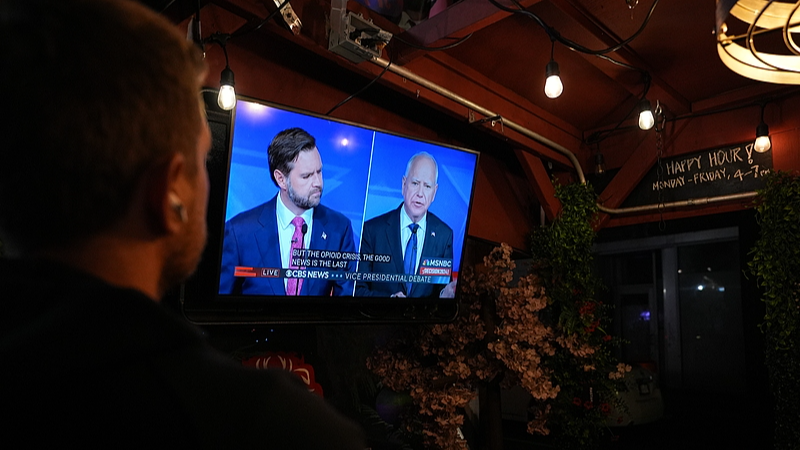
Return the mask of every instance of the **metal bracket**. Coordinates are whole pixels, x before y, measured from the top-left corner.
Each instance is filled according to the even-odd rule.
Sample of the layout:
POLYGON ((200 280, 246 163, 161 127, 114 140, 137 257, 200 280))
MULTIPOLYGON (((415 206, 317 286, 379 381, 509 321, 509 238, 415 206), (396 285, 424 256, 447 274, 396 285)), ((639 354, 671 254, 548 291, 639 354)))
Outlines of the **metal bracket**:
MULTIPOLYGON (((281 9, 280 15, 283 20, 290 30, 294 35, 299 35, 302 28, 302 24, 299 18, 294 11, 290 3, 286 2, 285 6, 281 9)), ((283 2, 280 0, 273 0, 277 8, 279 8, 283 2)))
POLYGON ((379 28, 370 21, 365 19, 361 16, 345 10, 346 2, 339 5, 334 0, 332 4, 331 23, 331 30, 329 38, 329 49, 355 63, 359 63, 363 61, 381 57, 382 51, 391 39, 392 34, 379 28))

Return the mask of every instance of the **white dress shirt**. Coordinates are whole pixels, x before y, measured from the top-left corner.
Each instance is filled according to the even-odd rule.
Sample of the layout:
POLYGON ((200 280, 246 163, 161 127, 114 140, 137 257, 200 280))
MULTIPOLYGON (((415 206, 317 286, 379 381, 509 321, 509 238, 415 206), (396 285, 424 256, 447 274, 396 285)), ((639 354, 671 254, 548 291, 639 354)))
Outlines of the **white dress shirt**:
MULTIPOLYGON (((409 227, 413 222, 406 212, 404 206, 401 209, 400 228, 401 240, 401 251, 403 254, 404 259, 405 257, 405 250, 412 233, 409 227)), ((417 249, 414 273, 417 274, 423 246, 426 234, 426 224, 427 212, 417 223, 419 227, 416 233, 417 237, 417 249)))
MULTIPOLYGON (((289 268, 291 260, 291 243, 292 237, 295 231, 295 227, 291 221, 297 216, 284 204, 280 194, 276 203, 276 215, 282 268, 289 268)), ((304 236, 303 249, 309 249, 313 225, 313 208, 306 210, 301 215, 307 226, 307 231, 304 236)), ((284 278, 284 282, 285 288, 288 282, 288 279, 284 278)))

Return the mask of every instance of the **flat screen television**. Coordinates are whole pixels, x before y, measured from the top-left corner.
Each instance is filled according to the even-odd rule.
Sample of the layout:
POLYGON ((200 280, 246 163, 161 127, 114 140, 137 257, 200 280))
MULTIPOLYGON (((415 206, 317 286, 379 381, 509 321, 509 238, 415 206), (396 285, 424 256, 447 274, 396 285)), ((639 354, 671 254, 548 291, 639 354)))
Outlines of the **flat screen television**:
POLYGON ((202 324, 267 323, 313 323, 446 321, 456 316, 459 291, 457 281, 462 262, 479 154, 468 149, 421 140, 272 103, 240 97, 234 112, 217 110, 214 91, 204 92, 214 145, 208 163, 211 186, 208 214, 209 237, 200 268, 180 289, 182 313, 191 321, 202 324), (304 146, 294 161, 286 165, 274 181, 267 152, 272 144, 274 153, 295 146, 304 146), (309 150, 308 135, 314 139, 317 151, 309 150), (302 212, 303 223, 293 223, 293 217, 302 212))

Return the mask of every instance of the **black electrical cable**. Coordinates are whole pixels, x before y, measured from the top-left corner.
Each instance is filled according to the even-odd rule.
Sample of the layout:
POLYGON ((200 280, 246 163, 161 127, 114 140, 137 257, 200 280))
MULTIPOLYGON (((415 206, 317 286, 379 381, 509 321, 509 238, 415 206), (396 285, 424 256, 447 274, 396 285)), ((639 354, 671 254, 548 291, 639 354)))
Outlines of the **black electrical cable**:
POLYGON ((468 33, 470 34, 458 39, 455 43, 448 44, 441 46, 432 47, 428 46, 424 46, 413 43, 403 39, 396 35, 394 35, 392 39, 396 40, 410 47, 417 49, 428 51, 439 51, 451 49, 461 44, 471 37, 474 33, 468 33))
POLYGON ((225 43, 230 38, 240 37, 241 36, 257 30, 269 21, 282 10, 284 6, 288 4, 290 0, 284 0, 279 6, 256 26, 252 28, 249 28, 230 34, 216 32, 202 41, 205 42, 215 42, 219 43, 224 41, 225 43))
POLYGON ((648 75, 645 80, 645 87, 642 93, 633 107, 612 129, 604 130, 591 134, 584 142, 587 144, 600 143, 621 127, 622 124, 637 110, 642 99, 646 97, 650 87, 650 78, 648 75))
POLYGON ((341 101, 327 112, 324 115, 328 116, 337 109, 365 91, 380 79, 387 72, 389 68, 392 64, 392 56, 387 47, 386 50, 389 55, 389 59, 388 63, 380 73, 367 84, 357 91, 341 101))
POLYGON ((276 15, 288 4, 290 0, 284 0, 279 6, 256 26, 253 28, 249 28, 243 31, 240 30, 240 32, 232 34, 232 37, 236 37, 250 33, 259 29, 276 15))
POLYGON ((556 40, 573 50, 583 53, 594 55, 601 55, 617 51, 635 39, 644 30, 650 19, 659 0, 654 1, 640 28, 630 37, 611 47, 599 50, 593 50, 576 43, 573 41, 563 37, 554 29, 545 23, 539 16, 524 9, 520 3, 516 0, 511 0, 518 9, 510 8, 501 4, 496 0, 489 0, 493 5, 502 10, 513 13, 522 14, 536 21, 545 31, 551 38, 556 40))

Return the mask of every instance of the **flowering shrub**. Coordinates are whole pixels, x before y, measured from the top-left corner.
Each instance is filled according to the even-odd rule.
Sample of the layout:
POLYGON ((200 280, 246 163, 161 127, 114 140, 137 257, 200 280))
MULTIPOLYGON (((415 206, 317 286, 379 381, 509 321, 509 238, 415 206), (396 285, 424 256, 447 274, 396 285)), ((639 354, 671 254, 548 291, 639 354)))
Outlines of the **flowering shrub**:
POLYGON ((619 342, 607 334, 603 327, 607 321, 606 308, 593 298, 598 283, 591 273, 591 245, 593 237, 590 221, 596 208, 589 188, 581 185, 571 190, 557 189, 563 204, 570 205, 569 194, 584 202, 576 206, 565 206, 560 217, 540 233, 534 233, 534 264, 532 273, 514 280, 515 263, 511 258, 512 249, 503 243, 486 256, 481 267, 466 270, 460 279, 462 303, 459 316, 451 323, 405 328, 403 332, 375 350, 367 362, 368 367, 379 376, 386 387, 397 392, 409 392, 416 409, 405 420, 406 429, 420 437, 427 448, 451 450, 468 448, 460 430, 464 423, 465 408, 481 387, 498 382, 502 387, 521 386, 533 397, 528 432, 548 436, 552 429, 562 448, 590 448, 600 443, 599 436, 612 409, 621 407, 615 403, 615 387, 630 367, 611 360, 610 348, 619 342))
POLYGON ((630 366, 616 362, 610 351, 621 341, 605 332, 610 320, 607 306, 596 299, 601 284, 594 270, 592 246, 596 234, 591 224, 597 213, 596 195, 590 186, 585 184, 574 184, 565 186, 556 186, 556 196, 561 200, 562 210, 558 218, 548 226, 535 229, 532 234, 533 272, 538 273, 550 299, 549 312, 559 333, 559 349, 544 364, 553 374, 553 380, 560 388, 560 394, 551 404, 550 425, 560 448, 596 449, 601 443, 603 435, 608 433, 606 425, 607 417, 611 410, 623 411, 624 407, 616 395, 623 382, 624 375, 631 370, 630 366))
MULTIPOLYGON (((554 399, 560 389, 551 382, 551 373, 541 365, 542 358, 554 354, 556 344, 554 331, 539 320, 538 313, 547 306, 547 299, 536 275, 524 276, 515 286, 511 286, 515 264, 510 258, 512 249, 504 243, 484 259, 484 271, 462 275, 462 312, 453 322, 409 329, 375 351, 368 361, 368 367, 381 377, 384 385, 393 391, 408 391, 418 409, 406 423, 407 430, 422 434, 426 447, 444 449, 467 449, 466 443, 458 430, 464 423, 464 409, 469 401, 474 398, 481 383, 502 379, 505 385, 518 384, 526 388, 536 400, 554 399)), ((541 414, 528 425, 530 429, 547 434, 545 414, 541 414)))

